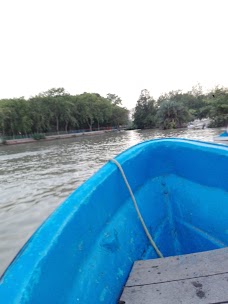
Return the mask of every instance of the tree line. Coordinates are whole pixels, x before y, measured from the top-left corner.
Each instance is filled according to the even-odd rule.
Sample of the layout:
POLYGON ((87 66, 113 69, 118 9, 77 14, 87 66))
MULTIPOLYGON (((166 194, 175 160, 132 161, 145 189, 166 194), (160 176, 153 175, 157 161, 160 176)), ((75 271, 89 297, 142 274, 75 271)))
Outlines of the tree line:
POLYGON ((78 95, 71 95, 66 92, 64 88, 54 88, 27 99, 23 98, 3 99, 0 100, 0 133, 4 136, 9 135, 13 136, 18 134, 25 135, 33 133, 59 132, 63 131, 67 132, 71 130, 82 129, 89 129, 91 132, 94 128, 98 129, 102 127, 118 127, 127 123, 128 121, 128 110, 122 106, 120 98, 114 94, 108 94, 106 98, 101 96, 97 93, 85 93, 78 95))
MULTIPOLYGON (((58 132, 63 131, 68 132, 72 130, 83 129, 89 129, 90 131, 104 127, 117 127, 128 124, 129 112, 124 106, 123 108, 121 98, 114 94, 107 94, 106 98, 96 93, 85 93, 78 95, 71 95, 66 92, 64 88, 54 88, 27 99, 23 98, 3 99, 0 100, 0 135, 5 136, 26 135, 33 133, 37 133, 58 132)), ((155 100, 146 89, 142 90, 134 110, 133 119, 133 128, 157 128, 166 129, 184 127, 191 121, 195 119, 211 118, 211 127, 222 127, 228 125, 228 88, 218 86, 206 93, 203 93, 201 85, 197 85, 188 92, 182 92, 181 90, 173 91, 163 94, 156 100, 155 100)))
POLYGON ((209 118, 211 119, 210 127, 222 127, 228 125, 228 88, 220 87, 218 86, 206 93, 203 93, 202 88, 199 84, 194 86, 191 91, 185 93, 179 90, 163 94, 156 100, 151 96, 148 90, 142 90, 134 110, 133 119, 133 123, 134 127, 143 129, 148 128, 153 128, 170 129, 174 128, 185 127, 187 123, 196 119, 209 118))

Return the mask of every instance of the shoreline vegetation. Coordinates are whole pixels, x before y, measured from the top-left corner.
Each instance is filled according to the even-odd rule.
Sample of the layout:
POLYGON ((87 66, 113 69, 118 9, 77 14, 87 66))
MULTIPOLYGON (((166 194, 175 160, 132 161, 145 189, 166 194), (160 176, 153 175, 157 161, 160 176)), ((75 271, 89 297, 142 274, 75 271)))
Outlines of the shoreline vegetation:
POLYGON ((64 88, 53 88, 28 99, 23 97, 10 99, 0 99, 0 137, 3 143, 21 138, 32 138, 35 140, 39 140, 43 139, 51 133, 55 135, 84 132, 84 130, 91 132, 95 129, 99 131, 105 129, 119 128, 127 123, 129 118, 129 112, 126 108, 122 106, 122 101, 116 94, 107 94, 106 98, 96 93, 89 93, 85 92, 79 95, 71 95, 66 92, 64 88))
POLYGON ((151 96, 148 90, 142 90, 134 111, 133 118, 134 127, 142 129, 149 128, 172 129, 186 127, 191 122, 196 120, 209 119, 210 123, 208 127, 226 127, 228 123, 228 88, 217 86, 206 93, 204 93, 200 84, 195 85, 190 92, 182 92, 181 90, 173 91, 163 94, 156 100, 151 96))
POLYGON ((173 129, 187 127, 190 122, 197 120, 207 119, 211 122, 208 127, 226 127, 228 124, 228 88, 217 86, 206 93, 204 93, 199 83, 191 91, 185 92, 179 90, 166 93, 161 95, 156 101, 146 89, 142 90, 135 107, 131 112, 132 119, 129 119, 130 111, 122 106, 122 102, 121 98, 114 94, 107 94, 106 98, 96 93, 89 93, 85 92, 79 95, 71 95, 66 92, 64 88, 53 88, 28 99, 23 97, 10 99, 0 99, 0 143, 5 144, 32 142, 39 140, 51 140, 61 138, 74 137, 82 135, 98 134, 115 129, 120 130, 123 125, 127 129, 173 129))

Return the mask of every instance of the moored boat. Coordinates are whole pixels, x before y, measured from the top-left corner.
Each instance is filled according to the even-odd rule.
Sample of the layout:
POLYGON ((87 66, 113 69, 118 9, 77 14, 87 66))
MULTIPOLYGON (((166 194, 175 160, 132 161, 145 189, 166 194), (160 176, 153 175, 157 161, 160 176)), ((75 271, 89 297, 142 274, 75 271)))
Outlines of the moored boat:
POLYGON ((22 249, 1 278, 0 293, 0 303, 117 303, 134 261, 159 258, 157 247, 164 257, 188 254, 222 248, 228 246, 228 206, 228 147, 209 143, 178 139, 158 139, 139 144, 127 150, 116 158, 117 163, 109 162, 79 188, 46 220, 22 249), (152 246, 133 203, 132 198, 119 168, 122 168, 130 185, 145 225, 156 246, 152 246))
POLYGON ((222 133, 217 136, 214 137, 214 140, 217 141, 228 141, 228 127, 227 130, 226 130, 222 133))
POLYGON ((205 118, 200 120, 198 119, 197 119, 189 123, 187 126, 188 129, 196 129, 196 130, 200 129, 204 129, 208 127, 211 121, 209 118, 205 118))

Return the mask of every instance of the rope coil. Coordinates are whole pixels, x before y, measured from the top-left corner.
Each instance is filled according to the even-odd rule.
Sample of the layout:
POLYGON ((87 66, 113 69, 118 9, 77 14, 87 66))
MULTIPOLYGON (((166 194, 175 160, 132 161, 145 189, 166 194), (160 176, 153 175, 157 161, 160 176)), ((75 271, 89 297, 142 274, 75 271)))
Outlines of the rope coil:
POLYGON ((152 246, 156 252, 159 257, 162 258, 163 258, 163 256, 161 252, 158 248, 153 239, 150 233, 147 228, 137 204, 135 197, 129 184, 125 174, 122 167, 119 162, 115 159, 111 159, 111 163, 112 162, 117 166, 121 173, 125 183, 128 189, 135 207, 137 213, 144 230, 152 246))

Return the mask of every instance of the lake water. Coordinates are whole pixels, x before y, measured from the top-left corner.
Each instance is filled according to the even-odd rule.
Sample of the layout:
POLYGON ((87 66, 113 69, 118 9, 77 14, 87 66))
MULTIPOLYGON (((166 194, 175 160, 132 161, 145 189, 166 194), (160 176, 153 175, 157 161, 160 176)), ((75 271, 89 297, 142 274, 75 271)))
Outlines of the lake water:
POLYGON ((221 132, 218 129, 192 130, 183 129, 164 131, 159 130, 131 131, 111 133, 107 133, 100 135, 90 136, 60 140, 10 146, 0 146, 0 247, 0 273, 2 273, 19 250, 37 228, 66 197, 110 159, 126 149, 140 142, 154 138, 167 137, 177 137, 201 140, 206 141, 213 141, 213 137, 221 132))

